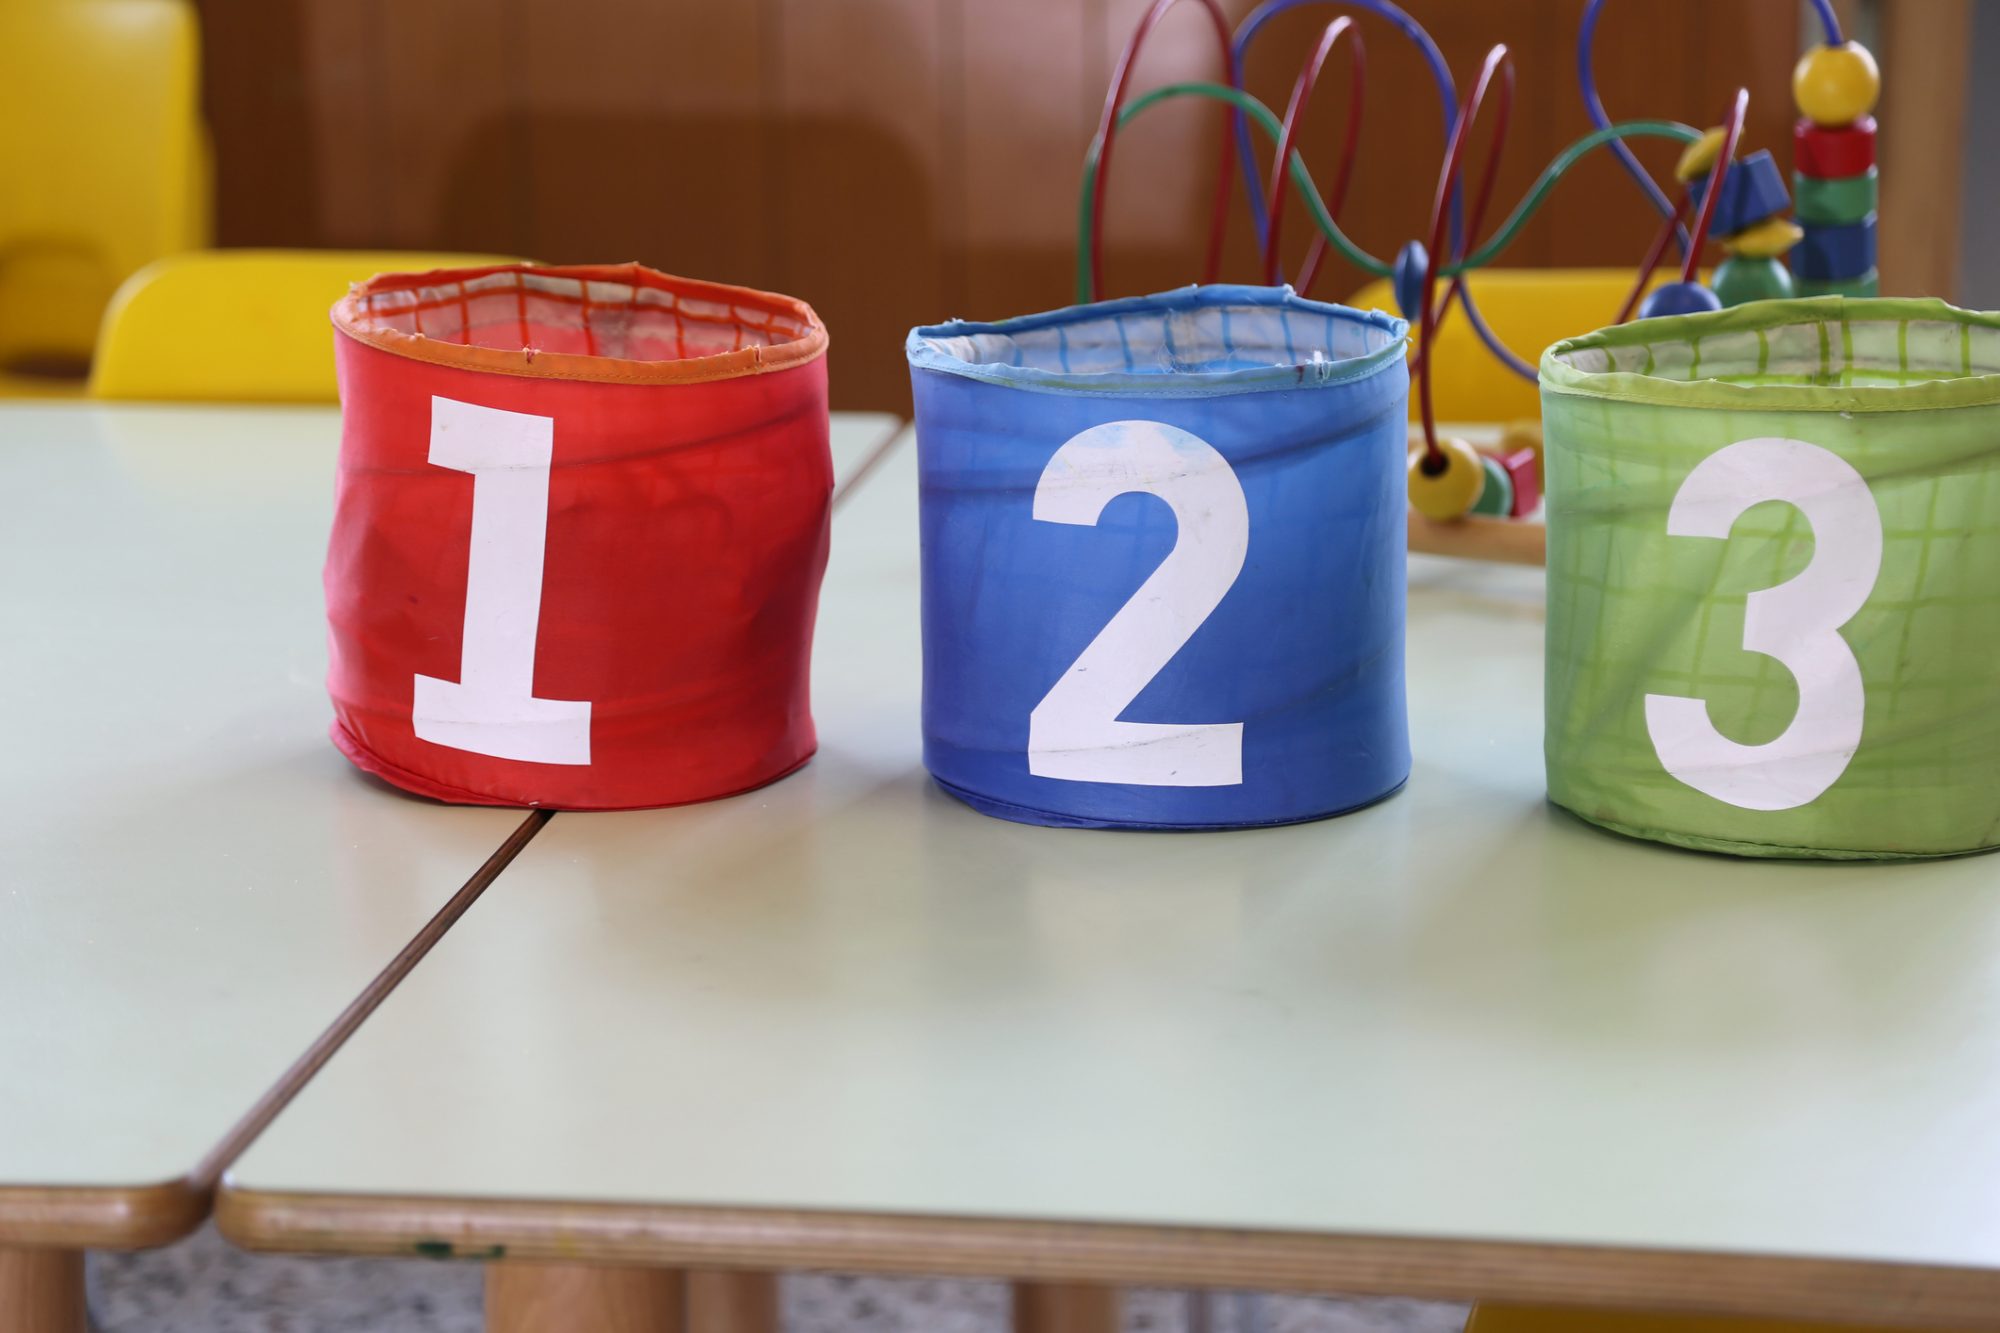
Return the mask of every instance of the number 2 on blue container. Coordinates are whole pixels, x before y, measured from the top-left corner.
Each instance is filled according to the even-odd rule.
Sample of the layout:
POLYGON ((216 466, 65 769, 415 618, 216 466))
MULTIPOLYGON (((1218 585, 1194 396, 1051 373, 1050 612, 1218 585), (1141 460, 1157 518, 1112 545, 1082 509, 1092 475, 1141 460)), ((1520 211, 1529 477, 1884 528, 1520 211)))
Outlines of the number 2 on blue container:
POLYGON ((1128 493, 1154 494, 1169 506, 1177 523, 1176 545, 1059 678, 1030 713, 1027 758, 1031 774, 1060 780, 1182 787, 1241 785, 1243 723, 1120 722, 1119 716, 1196 632, 1233 585, 1244 565, 1250 524, 1244 492, 1229 462, 1207 442, 1183 429, 1151 420, 1105 422, 1076 434, 1058 449, 1040 475, 1032 513, 1036 520, 1094 527, 1109 502, 1128 493))

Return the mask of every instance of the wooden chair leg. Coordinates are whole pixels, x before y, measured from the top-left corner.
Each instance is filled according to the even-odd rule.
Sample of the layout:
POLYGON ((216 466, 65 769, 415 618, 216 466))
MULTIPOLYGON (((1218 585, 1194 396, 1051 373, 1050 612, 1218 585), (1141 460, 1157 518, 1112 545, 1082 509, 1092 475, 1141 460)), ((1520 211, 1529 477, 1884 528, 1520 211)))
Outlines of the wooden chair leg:
POLYGON ((592 1333, 685 1333, 686 1283, 678 1270, 501 1261, 487 1265, 485 1292, 486 1333, 568 1333, 572 1330, 588 1330, 592 1333))
POLYGON ((691 1270, 687 1275, 687 1328, 690 1333, 779 1333, 778 1274, 766 1272, 726 1270, 691 1270))
POLYGON ((1121 1323, 1121 1300, 1118 1288, 1089 1284, 1016 1282, 1013 1286, 1013 1333, 1118 1333, 1121 1323))
POLYGON ((84 1257, 80 1250, 0 1248, 0 1329, 25 1333, 89 1333, 84 1277, 84 1257))

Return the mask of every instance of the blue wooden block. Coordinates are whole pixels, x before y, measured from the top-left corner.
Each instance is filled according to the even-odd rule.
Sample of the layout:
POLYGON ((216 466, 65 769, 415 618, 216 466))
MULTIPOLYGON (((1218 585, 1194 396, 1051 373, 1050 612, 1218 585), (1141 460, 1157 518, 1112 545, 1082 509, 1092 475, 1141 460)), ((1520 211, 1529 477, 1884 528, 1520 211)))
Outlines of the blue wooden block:
MULTIPOLYGON (((1727 172, 1711 226, 1711 233, 1718 238, 1731 235, 1788 209, 1791 202, 1783 174, 1768 150, 1760 150, 1737 161, 1727 172)), ((1701 200, 1697 191, 1696 206, 1701 200)))
POLYGON ((1876 217, 1872 213, 1859 222, 1836 226, 1807 226, 1803 237, 1791 253, 1791 267, 1796 277, 1815 280, 1856 278, 1866 273, 1876 266, 1876 217))

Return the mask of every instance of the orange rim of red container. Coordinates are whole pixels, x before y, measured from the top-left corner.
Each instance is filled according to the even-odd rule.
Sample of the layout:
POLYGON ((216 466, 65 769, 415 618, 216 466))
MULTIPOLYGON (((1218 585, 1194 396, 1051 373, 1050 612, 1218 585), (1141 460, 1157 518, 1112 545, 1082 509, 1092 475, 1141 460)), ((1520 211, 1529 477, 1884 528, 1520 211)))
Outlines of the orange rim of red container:
POLYGON ((691 384, 762 374, 804 365, 826 353, 827 330, 809 305, 790 296, 669 275, 635 263, 610 265, 541 266, 518 264, 378 275, 355 287, 332 307, 332 324, 343 336, 396 355, 448 367, 537 378, 632 384, 691 384))

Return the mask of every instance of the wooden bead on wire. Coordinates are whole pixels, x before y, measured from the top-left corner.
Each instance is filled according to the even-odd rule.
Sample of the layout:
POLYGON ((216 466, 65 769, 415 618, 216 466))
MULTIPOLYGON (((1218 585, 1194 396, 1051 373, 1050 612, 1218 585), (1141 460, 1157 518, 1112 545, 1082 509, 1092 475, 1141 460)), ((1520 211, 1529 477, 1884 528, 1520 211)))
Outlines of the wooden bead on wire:
POLYGON ((1719 156, 1725 136, 1725 128, 1718 126, 1705 131, 1699 139, 1685 148, 1677 161, 1674 174, 1682 183, 1689 184, 1710 172, 1719 156))
POLYGON ((1480 454, 1463 439, 1448 438, 1438 441, 1440 456, 1434 459, 1421 447, 1411 452, 1408 467, 1408 490, 1412 506, 1425 517, 1437 521, 1450 521, 1464 517, 1478 504, 1486 484, 1486 474, 1480 454))
POLYGON ((1876 165, 1877 124, 1872 116, 1864 116, 1850 124, 1834 127, 1821 126, 1808 119, 1800 119, 1794 126, 1794 165, 1796 174, 1823 180, 1833 180, 1862 175, 1876 165))
MULTIPOLYGON (((1780 216, 1770 218, 1722 239, 1722 246, 1728 254, 1756 258, 1773 258, 1787 255, 1803 236, 1803 229, 1789 218, 1780 216)), ((1725 297, 1725 304, 1731 303, 1725 297)))
POLYGON ((1638 319, 1709 312, 1721 309, 1721 302, 1713 291, 1698 281, 1665 282, 1648 294, 1641 303, 1637 315, 1638 319))
POLYGON ((1489 454, 1481 454, 1480 459, 1485 478, 1481 493, 1468 513, 1485 516, 1504 517, 1511 515, 1514 502, 1513 486, 1510 476, 1500 461, 1489 454))
POLYGON ((1847 126, 1872 111, 1880 95, 1880 73, 1873 54, 1858 42, 1848 41, 1833 47, 1817 46, 1805 53, 1795 65, 1791 85, 1798 110, 1817 125, 1829 127, 1847 126))
POLYGON ((1789 299, 1796 294, 1793 278, 1782 262, 1774 256, 1757 256, 1746 254, 1731 254, 1718 265, 1713 274, 1713 290, 1724 306, 1731 307, 1758 300, 1789 299))
POLYGON ((1497 454, 1496 461, 1510 479, 1512 500, 1509 516, 1519 518, 1531 515, 1541 501, 1540 453, 1538 448, 1523 447, 1497 454))

